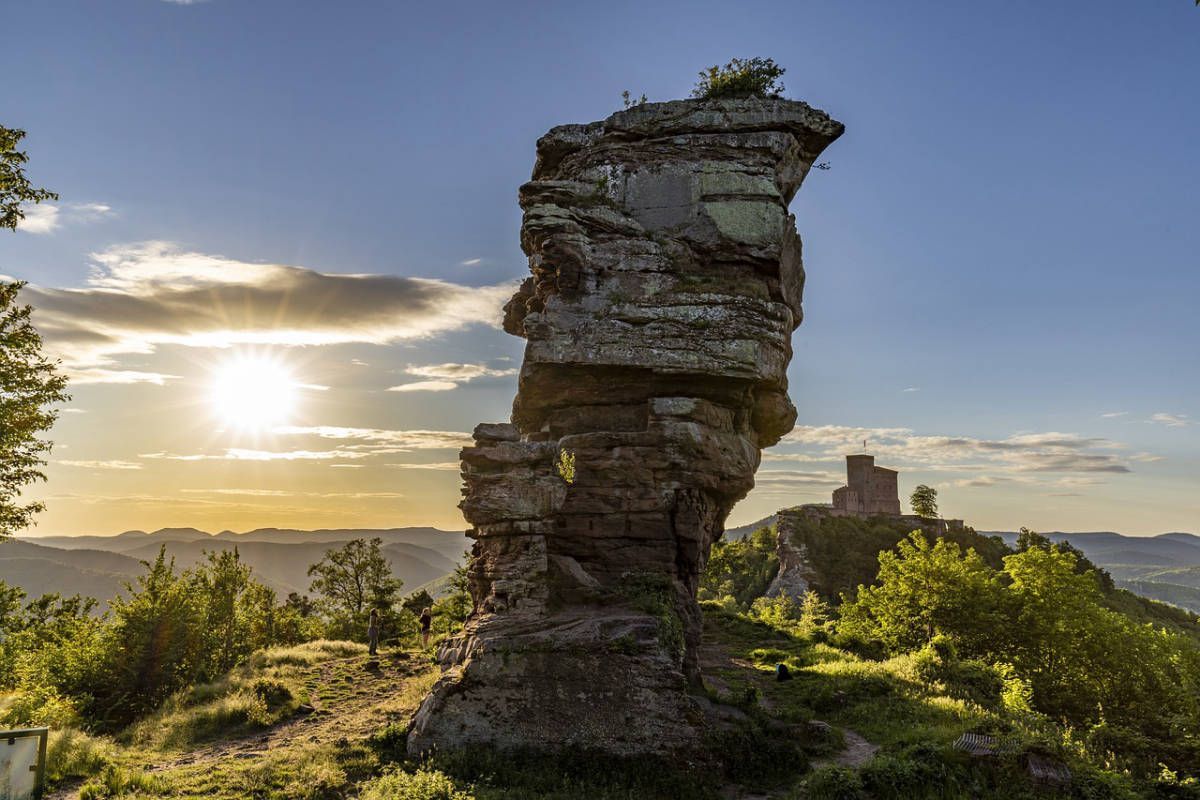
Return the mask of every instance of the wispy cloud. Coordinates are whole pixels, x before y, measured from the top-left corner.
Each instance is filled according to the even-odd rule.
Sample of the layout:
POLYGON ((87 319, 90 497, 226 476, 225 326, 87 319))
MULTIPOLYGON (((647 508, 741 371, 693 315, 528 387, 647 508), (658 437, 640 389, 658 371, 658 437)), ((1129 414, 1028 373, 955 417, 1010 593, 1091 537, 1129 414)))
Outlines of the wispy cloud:
POLYGON ((445 363, 441 364, 408 367, 405 371, 409 374, 429 378, 435 378, 453 381, 464 382, 480 377, 493 376, 507 376, 516 374, 517 370, 513 368, 494 369, 482 364, 445 363))
POLYGON ((405 452, 410 450, 433 449, 456 449, 473 444, 474 440, 470 433, 451 431, 421 430, 398 430, 329 426, 280 426, 272 429, 273 433, 280 435, 308 435, 337 440, 352 440, 384 445, 394 448, 393 452, 405 452))
POLYGON ((60 460, 55 463, 76 467, 95 469, 126 470, 139 470, 143 468, 143 465, 138 463, 120 460, 60 460))
POLYGON ((461 467, 460 462, 456 462, 411 463, 395 463, 387 464, 384 466, 406 469, 417 469, 443 471, 460 471, 461 467))
POLYGON ((75 369, 116 367, 114 359, 123 354, 147 354, 166 344, 222 348, 239 344, 320 345, 355 343, 383 344, 418 339, 479 324, 499 325, 499 308, 512 290, 512 285, 469 287, 433 279, 374 274, 332 274, 296 266, 255 263, 184 250, 169 242, 144 242, 93 253, 93 267, 85 288, 65 289, 29 286, 25 295, 35 307, 36 322, 54 353, 75 369))
POLYGON ((403 493, 391 492, 320 492, 268 489, 240 488, 216 488, 212 489, 194 488, 185 488, 180 491, 188 494, 266 497, 309 497, 330 499, 335 498, 358 499, 394 499, 406 497, 403 493))
POLYGON ((462 266, 472 266, 480 264, 482 260, 481 258, 473 258, 460 262, 462 266))
POLYGON ((28 233, 41 235, 53 233, 66 224, 95 221, 113 215, 113 210, 110 205, 99 203, 75 203, 63 205, 56 205, 48 203, 40 203, 24 209, 25 217, 18 225, 18 229, 28 233))
POLYGON ((1162 424, 1173 427, 1179 427, 1193 424, 1187 415, 1180 415, 1163 412, 1159 412, 1152 415, 1149 422, 1162 424))
POLYGON ((18 224, 17 229, 31 234, 40 235, 52 233, 60 227, 60 207, 47 203, 41 203, 24 209, 24 218, 18 224))
POLYGON ((988 439, 960 436, 938 436, 920 435, 907 428, 874 428, 826 425, 798 427, 781 441, 782 447, 796 446, 802 449, 798 456, 817 456, 828 460, 841 459, 845 454, 861 451, 865 439, 868 451, 901 467, 965 471, 987 469, 991 474, 1048 473, 1070 474, 1089 473, 1127 473, 1131 470, 1124 460, 1112 452, 1095 452, 1117 449, 1121 446, 1110 439, 1057 432, 1015 434, 1003 439, 988 439))
POLYGON ((518 370, 514 368, 493 368, 483 364, 451 363, 407 367, 405 373, 428 379, 428 380, 388 387, 388 391, 446 391, 456 389, 458 385, 482 377, 498 377, 514 375, 518 370))
POLYGON ((398 392, 437 391, 450 391, 458 388, 458 384, 454 382, 441 380, 429 380, 388 387, 387 391, 398 392))
POLYGON ((325 460, 337 458, 364 458, 373 454, 365 451, 341 450, 319 451, 300 450, 282 451, 273 451, 239 448, 226 448, 223 452, 215 454, 176 454, 165 452, 144 453, 138 454, 138 458, 186 461, 207 461, 212 460, 235 461, 294 461, 325 460))
POLYGON ((908 393, 916 392, 920 391, 920 387, 908 387, 904 389, 903 388, 903 392, 908 393))
POLYGON ((73 385, 92 384, 122 384, 149 383, 157 385, 164 385, 166 381, 180 379, 181 376, 159 373, 97 367, 83 368, 68 368, 64 371, 73 385))
POLYGON ((1115 411, 1113 412, 1107 412, 1100 414, 1100 418, 1117 418, 1128 415, 1128 411, 1115 411))
MULTIPOLYGON (((356 461, 379 456, 392 456, 419 450, 458 449, 473 442, 473 437, 467 433, 448 431, 370 429, 329 426, 280 426, 272 429, 271 433, 282 436, 306 436, 341 442, 338 446, 329 449, 297 448, 282 450, 271 450, 240 448, 225 448, 217 452, 197 453, 171 453, 165 451, 139 454, 139 458, 194 462, 207 461, 229 461, 282 462, 339 460, 356 461)), ((338 464, 329 466, 359 466, 338 464)))
POLYGON ((759 470, 755 477, 756 491, 770 493, 783 492, 787 493, 801 490, 816 489, 831 491, 845 483, 845 475, 832 471, 769 470, 759 470))

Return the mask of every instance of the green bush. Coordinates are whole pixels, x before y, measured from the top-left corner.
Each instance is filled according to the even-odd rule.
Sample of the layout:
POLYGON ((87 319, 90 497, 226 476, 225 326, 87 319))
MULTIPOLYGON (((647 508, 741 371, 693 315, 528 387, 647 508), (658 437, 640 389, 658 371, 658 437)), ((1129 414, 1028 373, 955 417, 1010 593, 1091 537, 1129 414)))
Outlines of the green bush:
POLYGON ((827 765, 813 772, 803 783, 804 791, 803 797, 813 800, 866 800, 867 797, 862 779, 855 770, 835 765, 827 765))
POLYGON ((769 58, 756 57, 749 59, 734 59, 722 67, 715 65, 699 73, 700 80, 695 87, 692 94, 694 98, 707 99, 725 97, 777 97, 785 89, 778 79, 787 71, 769 58))
POLYGON ((250 691, 270 708, 274 709, 288 704, 294 699, 290 688, 283 682, 277 679, 260 677, 251 684, 250 691))
POLYGON ((72 778, 89 778, 102 772, 111 762, 114 747, 106 740, 96 739, 74 728, 64 728, 50 731, 47 751, 46 768, 46 780, 52 786, 72 778))
POLYGON ((366 739, 366 746, 371 750, 383 761, 404 761, 407 757, 407 737, 409 730, 408 725, 391 724, 372 734, 366 739))
POLYGON ((147 794, 162 794, 170 790, 170 784, 162 777, 135 770, 131 771, 110 764, 105 770, 99 780, 87 783, 80 789, 79 800, 102 800, 147 794))
POLYGON ((459 788, 453 779, 441 772, 433 769, 421 768, 411 773, 393 769, 366 784, 360 796, 360 800, 474 800, 475 795, 468 789, 459 788))

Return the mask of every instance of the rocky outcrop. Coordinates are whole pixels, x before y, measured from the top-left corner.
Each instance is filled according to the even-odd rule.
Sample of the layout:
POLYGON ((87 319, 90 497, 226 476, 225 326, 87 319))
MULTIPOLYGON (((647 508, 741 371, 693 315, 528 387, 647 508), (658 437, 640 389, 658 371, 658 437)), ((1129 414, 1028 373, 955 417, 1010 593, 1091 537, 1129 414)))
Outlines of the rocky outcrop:
POLYGON ((777 524, 776 551, 779 562, 779 569, 766 592, 767 597, 783 596, 795 601, 800 601, 810 590, 814 572, 808 561, 805 544, 794 542, 791 530, 792 516, 781 517, 777 524))
MULTIPOLYGON (((766 592, 767 596, 784 596, 799 602, 810 589, 827 600, 834 600, 842 591, 849 592, 860 584, 872 584, 877 570, 877 554, 883 550, 889 550, 913 531, 921 530, 932 538, 950 534, 968 535, 962 521, 883 513, 849 513, 840 508, 814 504, 782 509, 775 514, 776 552, 779 559, 779 570, 766 592)), ((959 541, 964 547, 972 545, 969 541, 959 541)))
POLYGON ((463 449, 464 513, 475 541, 468 577, 475 608, 462 635, 445 643, 438 655, 445 672, 417 713, 408 742, 411 752, 481 743, 505 748, 583 746, 613 753, 678 752, 696 745, 701 719, 685 690, 700 677, 697 652, 701 621, 695 599, 701 569, 731 507, 751 489, 761 450, 791 430, 797 414, 786 393, 790 338, 802 315, 801 242, 787 207, 819 153, 843 131, 842 125, 804 103, 771 98, 644 104, 592 124, 557 126, 539 141, 533 180, 520 188, 521 239, 532 273, 505 308, 504 329, 528 339, 511 424, 480 424, 475 446, 463 449), (574 481, 566 482, 557 467, 564 455, 574 457, 574 481))

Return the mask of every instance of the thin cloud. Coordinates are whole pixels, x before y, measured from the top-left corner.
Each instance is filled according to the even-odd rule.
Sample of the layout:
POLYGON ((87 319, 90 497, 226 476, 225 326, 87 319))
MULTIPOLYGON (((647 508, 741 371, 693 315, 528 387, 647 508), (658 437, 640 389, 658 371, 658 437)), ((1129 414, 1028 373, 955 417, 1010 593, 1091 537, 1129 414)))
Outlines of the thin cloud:
POLYGON ((1173 427, 1178 427, 1185 426, 1193 424, 1187 415, 1179 415, 1163 412, 1152 414, 1149 422, 1162 424, 1173 427))
POLYGON ((458 388, 458 384, 454 382, 441 380, 431 380, 411 383, 388 387, 385 391, 398 392, 431 391, 450 391, 458 388))
POLYGON ((425 449, 456 449, 474 444, 473 435, 465 432, 426 430, 398 430, 329 426, 279 426, 272 429, 272 433, 279 435, 308 435, 337 440, 354 440, 375 444, 383 444, 403 451, 425 449))
POLYGON ((83 468, 98 469, 125 470, 139 470, 144 467, 140 463, 118 460, 60 460, 55 463, 64 465, 83 468))
POLYGON ((844 475, 831 471, 817 471, 813 472, 794 470, 761 470, 755 476, 755 486, 759 489, 791 490, 812 489, 832 490, 842 485, 845 481, 844 475))
POLYGON ((96 367, 90 368, 68 368, 64 371, 73 385, 92 384, 122 384, 149 383, 161 386, 167 381, 181 379, 181 376, 159 373, 96 367))
POLYGON ((473 258, 460 262, 462 266, 472 266, 480 264, 482 260, 481 258, 473 258))
POLYGON ((902 390, 902 391, 906 393, 916 392, 920 391, 920 387, 908 387, 902 390))
POLYGON ((46 203, 40 203, 24 210, 24 218, 18 222, 17 229, 31 234, 42 235, 52 233, 60 227, 60 207, 46 203))
POLYGON ((495 369, 482 364, 451 363, 407 367, 405 373, 429 379, 428 380, 388 387, 387 391, 448 391, 458 388, 458 385, 482 377, 498 377, 514 375, 518 370, 514 368, 495 369))
POLYGON ((441 364, 407 367, 406 373, 421 377, 441 379, 459 382, 466 382, 479 377, 496 377, 513 375, 517 373, 516 368, 494 369, 482 364, 445 363, 441 364))
POLYGON ((67 224, 96 221, 113 215, 113 207, 102 203, 75 203, 64 205, 56 205, 48 203, 40 203, 24 209, 25 217, 18 224, 18 229, 32 234, 41 235, 53 233, 67 224))
POLYGON ((296 450, 286 451, 270 451, 240 448, 228 448, 221 454, 175 454, 164 452, 138 454, 138 458, 186 461, 207 461, 211 460, 228 461, 294 461, 364 458, 373 454, 366 451, 339 450, 323 451, 296 450))
POLYGON ((1124 411, 1116 411, 1114 412, 1107 412, 1100 414, 1100 417, 1109 419, 1114 418, 1118 418, 1126 415, 1130 412, 1124 411))
POLYGON ((383 344, 419 339, 480 324, 499 326, 499 306, 513 291, 510 284, 472 288, 433 279, 374 274, 331 274, 296 266, 254 263, 185 250, 169 242, 143 242, 92 254, 93 266, 85 288, 61 289, 29 286, 25 289, 48 347, 72 368, 111 368, 119 355, 152 353, 162 344, 222 348, 240 344, 266 344, 291 346, 357 343, 383 344))
POLYGON ((958 480, 950 482, 947 486, 954 488, 986 488, 995 486, 999 484, 1011 482, 1014 479, 1003 477, 998 477, 986 475, 982 476, 958 480))
POLYGON ((1002 472, 1011 476, 1022 473, 1128 473, 1132 470, 1115 454, 1094 451, 1119 449, 1121 445, 1103 437, 1085 437, 1069 433, 1056 432, 1015 434, 1003 439, 985 439, 961 436, 936 436, 918 435, 909 428, 874 428, 829 425, 825 426, 799 426, 782 440, 781 446, 802 448, 801 457, 817 454, 829 460, 840 459, 849 453, 862 452, 864 439, 867 443, 867 451, 890 463, 903 466, 943 470, 987 470, 991 474, 1002 472))
POLYGON ((191 494, 266 497, 308 497, 328 499, 338 498, 359 499, 393 499, 406 497, 403 493, 391 492, 316 492, 270 489, 236 488, 194 489, 184 488, 182 492, 191 494))
POLYGON ((454 462, 414 463, 395 463, 387 464, 384 466, 406 469, 418 469, 442 471, 460 471, 461 467, 460 462, 454 462))

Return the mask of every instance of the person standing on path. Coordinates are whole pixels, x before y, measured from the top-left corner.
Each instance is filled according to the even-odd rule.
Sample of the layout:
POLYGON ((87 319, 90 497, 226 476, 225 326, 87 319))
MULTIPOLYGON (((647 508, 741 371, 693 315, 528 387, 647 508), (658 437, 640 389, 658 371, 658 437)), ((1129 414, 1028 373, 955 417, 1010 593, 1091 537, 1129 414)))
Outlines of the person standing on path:
POLYGON ((380 633, 379 614, 378 609, 372 609, 370 615, 367 632, 369 648, 369 654, 373 656, 376 655, 380 633))
POLYGON ((430 607, 425 607, 422 611, 419 620, 421 631, 422 648, 427 647, 430 633, 432 618, 430 607))

